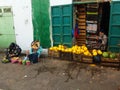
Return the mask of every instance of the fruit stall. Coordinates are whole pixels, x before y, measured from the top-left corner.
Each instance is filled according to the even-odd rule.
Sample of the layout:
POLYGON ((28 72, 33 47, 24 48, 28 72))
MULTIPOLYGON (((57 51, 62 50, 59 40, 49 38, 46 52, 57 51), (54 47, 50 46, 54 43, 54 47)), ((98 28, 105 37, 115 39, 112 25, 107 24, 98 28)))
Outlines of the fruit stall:
MULTIPOLYGON (((107 45, 105 46, 109 51, 114 52, 119 52, 119 47, 116 45, 120 43, 119 37, 120 39, 120 32, 119 28, 120 24, 120 13, 120 8, 119 10, 120 4, 120 0, 71 0, 71 3, 67 3, 61 4, 60 5, 56 2, 57 4, 53 6, 51 6, 51 10, 52 28, 52 32, 53 46, 60 45, 58 44, 63 44, 71 47, 73 44, 72 42, 73 38, 71 34, 71 32, 75 31, 76 30, 77 34, 77 36, 75 44, 79 45, 80 46, 84 44, 86 44, 89 49, 98 49, 97 44, 96 36, 98 36, 99 32, 103 29, 105 34, 107 37, 107 45), (77 28, 76 28, 76 24, 77 24, 77 28)), ((104 49, 103 47, 102 49, 104 49)), ((64 0, 63 1, 64 3, 64 0)))
POLYGON ((97 51, 97 49, 89 50, 86 45, 82 45, 82 46, 75 45, 71 47, 67 47, 63 45, 57 45, 59 46, 54 46, 49 48, 48 53, 49 57, 51 58, 55 58, 61 60, 66 60, 76 62, 84 63, 88 64, 92 64, 92 63, 101 65, 106 66, 117 66, 119 69, 120 67, 119 53, 112 52, 102 51, 98 49, 97 51))

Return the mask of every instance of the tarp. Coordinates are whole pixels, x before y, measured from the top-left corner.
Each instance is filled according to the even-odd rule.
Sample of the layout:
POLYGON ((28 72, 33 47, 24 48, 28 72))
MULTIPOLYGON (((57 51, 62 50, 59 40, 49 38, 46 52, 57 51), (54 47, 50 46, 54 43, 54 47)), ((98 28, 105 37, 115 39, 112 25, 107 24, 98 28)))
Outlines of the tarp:
POLYGON ((45 48, 50 47, 51 43, 50 45, 51 42, 50 41, 50 34, 49 30, 50 24, 50 20, 49 13, 50 15, 49 10, 49 0, 32 0, 32 18, 34 30, 34 40, 39 40, 41 44, 41 46, 45 48))

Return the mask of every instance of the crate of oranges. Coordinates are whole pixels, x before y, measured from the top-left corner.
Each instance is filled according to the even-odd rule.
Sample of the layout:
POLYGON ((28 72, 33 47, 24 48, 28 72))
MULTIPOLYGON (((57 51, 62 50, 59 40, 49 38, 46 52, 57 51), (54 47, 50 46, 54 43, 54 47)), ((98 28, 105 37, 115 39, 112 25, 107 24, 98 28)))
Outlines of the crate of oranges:
POLYGON ((60 55, 58 49, 57 51, 57 47, 52 47, 48 49, 48 56, 52 58, 59 58, 60 55))
POLYGON ((63 60, 72 60, 72 49, 65 46, 64 48, 60 49, 60 59, 63 60))
POLYGON ((88 58, 92 56, 92 55, 88 49, 85 45, 79 46, 76 45, 72 47, 73 53, 73 58, 75 61, 86 62, 87 62, 86 59, 83 58, 88 58))
MULTIPOLYGON (((102 51, 100 50, 94 49, 90 51, 91 50, 86 49, 82 55, 82 62, 87 63, 93 63, 93 56, 101 55, 102 53, 102 51)), ((84 48, 84 47, 83 46, 83 48, 84 48)))
POLYGON ((83 53, 82 58, 82 62, 87 63, 93 63, 93 56, 101 55, 103 53, 101 52, 103 51, 94 49, 91 51, 87 51, 83 53))
POLYGON ((57 45, 59 46, 54 46, 49 48, 48 52, 48 56, 51 57, 56 58, 60 58, 60 52, 64 50, 65 46, 61 45, 57 45))

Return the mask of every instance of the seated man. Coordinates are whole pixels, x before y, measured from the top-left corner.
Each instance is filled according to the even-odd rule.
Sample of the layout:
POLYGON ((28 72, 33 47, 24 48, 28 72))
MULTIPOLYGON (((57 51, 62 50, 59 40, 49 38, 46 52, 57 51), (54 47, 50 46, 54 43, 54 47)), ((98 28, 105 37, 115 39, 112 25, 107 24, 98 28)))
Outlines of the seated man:
POLYGON ((98 43, 97 44, 100 49, 104 49, 105 50, 106 49, 107 41, 107 36, 105 35, 103 30, 100 30, 99 35, 100 36, 97 36, 98 43))

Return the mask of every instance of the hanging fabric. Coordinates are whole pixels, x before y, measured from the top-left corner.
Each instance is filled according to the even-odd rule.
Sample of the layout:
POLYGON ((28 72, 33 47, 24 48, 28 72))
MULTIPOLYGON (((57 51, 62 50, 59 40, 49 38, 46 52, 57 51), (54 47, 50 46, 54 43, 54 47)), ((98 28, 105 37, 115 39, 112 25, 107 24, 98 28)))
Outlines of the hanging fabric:
POLYGON ((79 32, 78 23, 76 23, 74 31, 74 37, 77 38, 79 37, 79 32))

